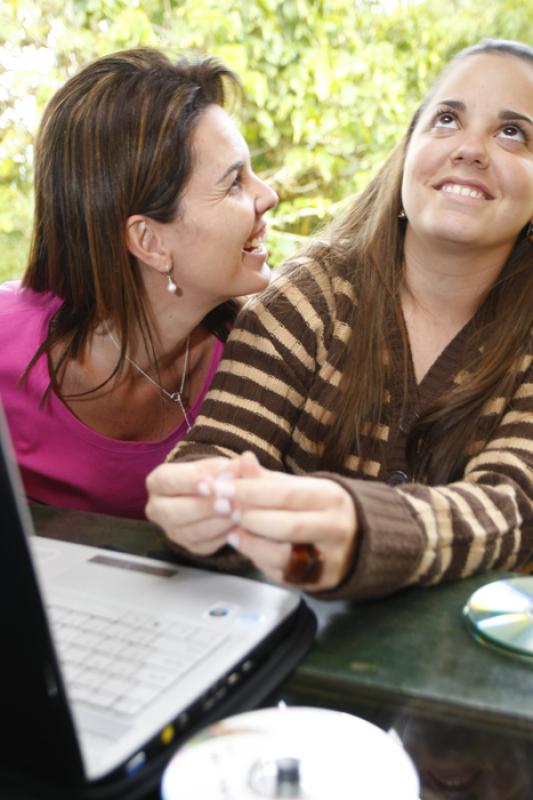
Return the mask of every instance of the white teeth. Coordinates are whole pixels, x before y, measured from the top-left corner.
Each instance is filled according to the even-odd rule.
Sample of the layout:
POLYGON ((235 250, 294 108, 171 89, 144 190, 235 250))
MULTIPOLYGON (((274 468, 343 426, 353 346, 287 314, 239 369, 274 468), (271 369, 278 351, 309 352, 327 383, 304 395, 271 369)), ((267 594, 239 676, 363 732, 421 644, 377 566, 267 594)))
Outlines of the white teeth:
POLYGON ((449 183, 451 184, 444 184, 441 189, 441 191, 458 195, 480 199, 484 197, 483 193, 470 187, 462 185, 449 183))

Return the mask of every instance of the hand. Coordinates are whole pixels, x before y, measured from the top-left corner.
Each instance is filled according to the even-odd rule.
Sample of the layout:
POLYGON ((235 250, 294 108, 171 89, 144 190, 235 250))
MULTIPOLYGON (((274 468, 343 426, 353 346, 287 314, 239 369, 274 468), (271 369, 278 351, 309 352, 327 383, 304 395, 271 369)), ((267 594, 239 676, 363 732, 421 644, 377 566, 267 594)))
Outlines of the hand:
POLYGON ((287 585, 284 576, 291 554, 292 544, 313 544, 323 557, 323 568, 318 583, 297 585, 304 590, 323 590, 336 587, 345 576, 352 561, 357 529, 355 508, 350 495, 337 483, 328 479, 290 475, 263 469, 252 454, 248 453, 233 462, 235 479, 214 480, 209 489, 217 498, 230 500, 226 507, 221 507, 221 517, 232 520, 234 528, 228 538, 228 542, 246 556, 264 573, 277 582, 287 585))
POLYGON ((209 487, 215 477, 238 475, 238 460, 233 461, 222 457, 217 457, 186 463, 167 463, 159 466, 149 474, 146 483, 149 499, 145 509, 147 518, 160 526, 171 541, 198 555, 210 555, 226 544, 228 534, 234 527, 234 522, 218 512, 221 503, 214 503, 209 487))

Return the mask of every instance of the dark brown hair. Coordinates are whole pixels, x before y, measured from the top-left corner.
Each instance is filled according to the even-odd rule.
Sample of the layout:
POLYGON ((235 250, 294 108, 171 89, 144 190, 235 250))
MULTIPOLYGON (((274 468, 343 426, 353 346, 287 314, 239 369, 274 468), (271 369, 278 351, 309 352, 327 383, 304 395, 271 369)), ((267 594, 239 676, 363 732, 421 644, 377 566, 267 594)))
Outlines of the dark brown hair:
MULTIPOLYGON (((193 169, 192 136, 201 114, 211 103, 223 106, 229 89, 239 91, 240 85, 234 73, 214 58, 181 59, 174 63, 156 49, 143 48, 117 52, 94 61, 65 83, 50 101, 44 113, 35 143, 35 219, 29 260, 22 285, 37 292, 49 291, 64 301, 50 323, 48 335, 30 363, 29 370, 43 352, 50 353, 55 344, 65 345, 53 370, 52 383, 57 389, 64 365, 83 354, 88 338, 102 320, 110 319, 121 337, 122 349, 114 374, 123 368, 131 337, 139 327, 148 353, 153 354, 147 303, 137 263, 126 246, 126 219, 133 214, 143 214, 165 224, 178 215, 180 199, 193 169)), ((219 337, 224 338, 237 305, 230 300, 210 312, 203 323, 219 337)))
MULTIPOLYGON (((343 371, 336 407, 332 409, 336 417, 324 441, 323 467, 338 470, 354 448, 360 449, 361 432, 373 432, 382 419, 385 387, 391 379, 387 356, 387 331, 392 320, 402 333, 404 358, 404 387, 407 379, 409 347, 400 301, 400 292, 403 282, 403 253, 405 225, 399 218, 404 159, 411 136, 419 118, 443 77, 458 62, 475 55, 491 53, 524 59, 533 66, 533 49, 523 44, 500 40, 486 40, 459 53, 451 62, 415 114, 403 139, 365 190, 330 228, 326 240, 315 241, 306 250, 306 254, 329 265, 330 269, 349 280, 354 287, 353 325, 358 335, 353 335, 338 365, 343 371)), ((467 458, 467 443, 480 445, 490 434, 490 430, 479 431, 478 424, 484 404, 496 396, 510 400, 520 359, 527 349, 533 321, 533 247, 524 229, 519 235, 511 253, 476 320, 476 328, 471 338, 465 365, 469 378, 438 398, 409 434, 408 453, 415 479, 438 483, 450 481, 461 475, 467 458)), ((499 416, 493 415, 494 427, 499 423, 499 416)))

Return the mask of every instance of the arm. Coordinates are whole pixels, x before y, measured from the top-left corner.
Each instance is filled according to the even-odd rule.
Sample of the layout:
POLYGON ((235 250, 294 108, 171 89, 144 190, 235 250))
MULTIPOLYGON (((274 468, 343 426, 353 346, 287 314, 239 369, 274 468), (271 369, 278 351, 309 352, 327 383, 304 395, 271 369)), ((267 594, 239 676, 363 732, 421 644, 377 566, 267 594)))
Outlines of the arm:
POLYGON ((529 355, 525 360, 522 379, 508 408, 495 432, 482 451, 470 459, 465 468, 463 479, 446 486, 432 487, 419 484, 406 485, 393 489, 384 485, 362 486, 356 481, 343 484, 351 491, 365 534, 362 538, 359 561, 346 586, 373 593, 380 584, 372 576, 386 575, 386 564, 400 546, 406 566, 400 585, 429 584, 463 577, 491 569, 513 569, 530 559, 533 546, 533 358, 529 355), (387 513, 397 515, 398 524, 387 528, 383 524, 383 515, 380 509, 387 501, 387 496, 391 499, 387 513), (387 542, 387 530, 393 531, 397 530, 394 546, 387 542))
MULTIPOLYGON (((443 486, 432 487, 413 483, 397 487, 335 475, 322 474, 324 485, 335 481, 352 499, 356 519, 350 520, 347 508, 338 502, 330 534, 320 526, 316 512, 307 522, 303 513, 312 501, 302 493, 299 509, 294 504, 297 492, 292 490, 290 524, 279 517, 274 524, 271 507, 287 507, 287 486, 277 492, 272 481, 268 484, 268 501, 261 502, 259 488, 250 481, 235 481, 235 503, 241 507, 239 549, 273 577, 277 578, 288 556, 287 541, 312 541, 336 567, 341 578, 338 586, 325 578, 318 586, 306 588, 320 591, 320 598, 329 599, 341 597, 355 599, 385 595, 412 584, 431 584, 497 568, 512 569, 529 560, 533 549, 533 367, 529 356, 519 386, 495 433, 485 447, 467 463, 462 480, 443 486), (286 537, 282 550, 280 537, 286 537), (269 548, 268 538, 275 540, 269 548)), ((335 511, 334 498, 328 499, 328 494, 315 484, 312 488, 314 502, 335 511)), ((311 479, 291 478, 298 481, 311 479)))

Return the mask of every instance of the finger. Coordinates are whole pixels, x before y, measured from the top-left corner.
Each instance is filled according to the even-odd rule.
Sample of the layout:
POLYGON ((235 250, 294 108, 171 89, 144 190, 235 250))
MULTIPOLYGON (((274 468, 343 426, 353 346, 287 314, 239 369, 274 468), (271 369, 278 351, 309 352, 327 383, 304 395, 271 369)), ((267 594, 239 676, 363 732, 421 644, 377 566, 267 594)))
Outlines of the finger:
POLYGON ((232 531, 227 540, 229 544, 250 560, 258 569, 274 581, 281 583, 283 579, 283 573, 290 557, 291 545, 285 542, 277 542, 253 535, 238 527, 232 531))
POLYGON ((232 459, 225 459, 222 465, 217 460, 207 466, 209 467, 200 478, 196 484, 196 492, 203 496, 231 496, 233 493, 232 485, 235 480, 242 477, 245 472, 248 477, 255 477, 260 475, 263 471, 254 455, 249 452, 232 459), (230 486, 229 490, 225 489, 230 486))
MULTIPOLYGON (((147 517, 161 527, 169 540, 196 554, 202 555, 214 552, 224 545, 227 534, 235 524, 230 518, 214 515, 208 510, 208 516, 203 515, 199 518, 190 518, 184 525, 184 516, 179 509, 183 506, 195 502, 195 498, 160 498, 147 506, 147 517)), ((202 500, 203 504, 207 506, 208 501, 202 500)))
POLYGON ((323 559, 323 567, 319 580, 312 583, 296 583, 285 580, 285 576, 291 557, 291 545, 261 538, 237 527, 228 538, 228 542, 237 550, 251 561, 255 567, 275 582, 292 589, 314 592, 332 588, 338 584, 342 577, 335 559, 328 560, 321 551, 320 555, 323 559))
POLYGON ((231 496, 239 506, 253 506, 261 508, 282 508, 288 510, 320 510, 326 508, 341 507, 346 501, 347 494, 343 487, 333 481, 325 479, 283 475, 284 481, 270 476, 257 479, 243 478, 237 481, 231 482, 231 490, 226 489, 224 496, 231 496))
POLYGON ((233 521, 214 518, 209 520, 183 527, 177 526, 166 526, 164 530, 167 539, 197 555, 207 555, 215 552, 226 544, 228 535, 234 527, 233 521))
POLYGON ((239 528, 235 528, 228 538, 228 542, 243 555, 250 559, 255 566, 271 579, 284 586, 302 591, 316 592, 334 588, 341 582, 346 573, 349 563, 340 551, 327 552, 323 549, 318 548, 321 564, 321 568, 317 581, 297 583, 286 579, 286 577, 292 556, 292 545, 263 539, 239 528))
POLYGON ((191 537, 185 539, 178 535, 166 533, 166 538, 171 542, 185 549, 192 554, 199 556, 208 556, 215 553, 227 544, 228 533, 232 530, 232 526, 228 526, 217 536, 212 536, 209 540, 191 537))
POLYGON ((250 451, 246 451, 235 460, 239 467, 239 478, 257 478, 268 474, 268 472, 262 468, 255 454, 250 451))
POLYGON ((347 532, 350 522, 343 517, 339 519, 329 510, 323 512, 317 511, 293 511, 270 509, 252 509, 242 508, 233 510, 228 515, 238 526, 255 535, 274 541, 282 541, 298 544, 322 544, 327 547, 336 545, 337 541, 344 541, 347 537, 347 532))
POLYGON ((155 468, 148 476, 146 480, 146 485, 149 495, 162 496, 193 495, 197 494, 197 486, 206 476, 213 477, 223 471, 231 461, 224 456, 187 463, 173 463, 163 464, 155 468))
POLYGON ((147 518, 163 527, 183 527, 204 522, 222 516, 217 511, 218 506, 213 503, 213 499, 194 496, 181 496, 150 496, 145 511, 147 518))

